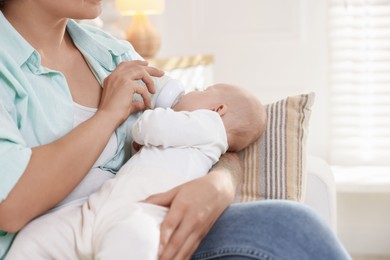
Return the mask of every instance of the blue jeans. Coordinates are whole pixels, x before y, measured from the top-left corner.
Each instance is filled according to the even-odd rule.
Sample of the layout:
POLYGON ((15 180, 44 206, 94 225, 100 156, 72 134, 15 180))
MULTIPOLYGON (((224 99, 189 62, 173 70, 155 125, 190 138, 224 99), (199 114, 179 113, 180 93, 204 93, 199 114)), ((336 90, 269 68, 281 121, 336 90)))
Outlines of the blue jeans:
POLYGON ((334 260, 351 259, 335 235, 313 210, 306 206, 296 202, 276 200, 235 204, 229 206, 204 239, 195 253, 191 258, 195 260, 216 259, 232 259, 236 260, 243 259, 282 260, 284 259, 293 260, 334 260))

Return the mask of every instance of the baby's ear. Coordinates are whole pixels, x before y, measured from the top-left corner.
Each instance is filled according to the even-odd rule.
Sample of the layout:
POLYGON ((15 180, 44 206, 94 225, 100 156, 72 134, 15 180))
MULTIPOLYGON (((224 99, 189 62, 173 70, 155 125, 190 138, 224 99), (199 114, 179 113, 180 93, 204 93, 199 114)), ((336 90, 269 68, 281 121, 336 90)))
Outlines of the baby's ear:
POLYGON ((211 109, 214 111, 218 113, 219 113, 220 116, 222 116, 227 112, 227 108, 228 109, 226 104, 222 104, 218 106, 217 106, 211 109))

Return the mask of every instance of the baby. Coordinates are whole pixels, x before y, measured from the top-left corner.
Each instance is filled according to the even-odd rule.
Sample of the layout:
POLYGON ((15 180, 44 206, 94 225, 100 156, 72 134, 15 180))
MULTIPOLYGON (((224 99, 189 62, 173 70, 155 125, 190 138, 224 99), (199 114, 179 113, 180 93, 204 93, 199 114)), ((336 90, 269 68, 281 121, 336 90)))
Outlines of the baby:
POLYGON ((9 259, 22 259, 26 257, 33 259, 59 259, 66 258, 93 259, 157 259, 161 224, 168 210, 167 208, 140 202, 150 195, 167 191, 179 185, 205 175, 226 151, 237 152, 259 138, 266 128, 266 112, 259 100, 252 94, 242 88, 225 84, 219 84, 210 87, 203 91, 194 91, 182 96, 178 94, 172 108, 159 108, 145 111, 132 128, 132 135, 135 142, 143 146, 120 170, 113 179, 107 181, 100 190, 89 197, 88 201, 81 205, 66 206, 33 221, 18 234, 8 255, 9 259), (52 237, 61 244, 61 251, 39 246, 52 237))

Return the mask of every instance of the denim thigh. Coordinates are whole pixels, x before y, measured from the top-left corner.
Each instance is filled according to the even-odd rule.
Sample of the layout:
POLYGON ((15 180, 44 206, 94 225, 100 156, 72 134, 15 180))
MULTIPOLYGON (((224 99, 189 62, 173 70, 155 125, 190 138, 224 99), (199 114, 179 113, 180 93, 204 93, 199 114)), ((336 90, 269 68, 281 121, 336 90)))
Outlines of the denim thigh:
POLYGON ((319 260, 323 259, 326 260, 351 259, 338 239, 330 228, 320 218, 312 209, 300 203, 286 200, 269 200, 263 201, 244 203, 236 203, 227 208, 204 239, 191 259, 197 260, 202 259, 255 259, 280 260, 284 259, 293 260, 319 260))

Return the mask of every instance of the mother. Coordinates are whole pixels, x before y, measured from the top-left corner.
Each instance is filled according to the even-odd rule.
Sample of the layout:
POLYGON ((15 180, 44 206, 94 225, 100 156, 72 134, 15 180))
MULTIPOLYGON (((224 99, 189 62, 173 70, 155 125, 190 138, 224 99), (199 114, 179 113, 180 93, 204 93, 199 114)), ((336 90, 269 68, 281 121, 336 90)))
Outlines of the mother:
MULTIPOLYGON (((163 72, 147 65, 129 44, 112 38, 99 30, 80 26, 71 19, 89 19, 97 17, 101 11, 101 0, 0 0, 0 202, 0 256, 5 254, 14 236, 28 222, 56 206, 81 200, 99 188, 104 181, 112 177, 130 155, 131 138, 129 129, 140 112, 150 105, 150 94, 155 92, 155 82, 152 77, 163 77, 163 72), (143 102, 131 101, 135 93, 142 95, 143 102), (146 86, 139 84, 140 79, 146 86)), ((210 259, 220 257, 236 259, 349 259, 347 255, 337 239, 311 211, 297 203, 277 201, 229 205, 233 200, 241 171, 239 160, 235 154, 226 154, 207 176, 184 185, 163 194, 158 194, 148 198, 147 202, 171 207, 161 227, 161 259, 210 259)))

